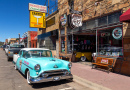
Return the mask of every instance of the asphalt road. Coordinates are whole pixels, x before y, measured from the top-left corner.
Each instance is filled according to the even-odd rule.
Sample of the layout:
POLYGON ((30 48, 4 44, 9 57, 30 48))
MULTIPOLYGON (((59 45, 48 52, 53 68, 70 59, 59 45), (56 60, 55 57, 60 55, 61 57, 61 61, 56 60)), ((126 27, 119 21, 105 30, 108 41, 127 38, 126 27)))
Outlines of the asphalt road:
POLYGON ((26 79, 19 71, 14 69, 14 63, 13 65, 12 61, 7 61, 7 56, 6 56, 4 51, 0 49, 0 90, 32 90, 36 89, 41 90, 91 90, 90 88, 83 86, 75 82, 66 80, 59 81, 53 82, 48 82, 40 83, 32 85, 28 85, 26 81, 26 79))

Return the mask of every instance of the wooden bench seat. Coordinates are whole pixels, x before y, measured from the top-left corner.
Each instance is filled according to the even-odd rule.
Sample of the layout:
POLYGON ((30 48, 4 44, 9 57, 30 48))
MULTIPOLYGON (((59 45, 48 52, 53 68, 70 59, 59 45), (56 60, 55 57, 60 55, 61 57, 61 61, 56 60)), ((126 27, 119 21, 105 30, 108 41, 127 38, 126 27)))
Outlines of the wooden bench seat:
POLYGON ((115 64, 115 59, 111 58, 105 58, 97 57, 96 60, 95 59, 92 63, 92 68, 96 67, 95 68, 98 66, 108 67, 107 68, 109 74, 110 69, 111 70, 112 70, 115 64))

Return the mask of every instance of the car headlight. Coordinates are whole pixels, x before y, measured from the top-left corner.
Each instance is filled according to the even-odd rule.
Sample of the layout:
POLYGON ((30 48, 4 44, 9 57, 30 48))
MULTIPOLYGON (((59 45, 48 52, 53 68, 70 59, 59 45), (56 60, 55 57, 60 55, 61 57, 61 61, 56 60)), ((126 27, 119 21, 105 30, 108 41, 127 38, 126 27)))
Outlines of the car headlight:
POLYGON ((69 63, 68 66, 70 69, 72 67, 72 63, 69 63))
POLYGON ((34 66, 34 68, 36 71, 40 70, 40 65, 38 64, 34 66))

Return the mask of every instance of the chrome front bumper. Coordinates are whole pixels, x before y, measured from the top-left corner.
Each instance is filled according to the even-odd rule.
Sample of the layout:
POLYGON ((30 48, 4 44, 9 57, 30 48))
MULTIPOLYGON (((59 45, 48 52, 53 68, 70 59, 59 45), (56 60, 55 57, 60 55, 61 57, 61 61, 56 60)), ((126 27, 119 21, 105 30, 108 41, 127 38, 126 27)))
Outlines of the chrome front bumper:
POLYGON ((44 78, 44 77, 30 78, 30 82, 33 83, 39 83, 43 82, 56 81, 67 79, 73 79, 73 78, 72 74, 67 75, 57 76, 56 76, 44 78))

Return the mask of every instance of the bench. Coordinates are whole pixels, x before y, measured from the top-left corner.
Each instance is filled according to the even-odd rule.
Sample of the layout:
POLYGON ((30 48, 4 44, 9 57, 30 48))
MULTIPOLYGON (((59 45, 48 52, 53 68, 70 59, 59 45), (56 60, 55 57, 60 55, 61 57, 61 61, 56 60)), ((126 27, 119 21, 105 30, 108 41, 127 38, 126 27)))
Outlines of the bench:
POLYGON ((93 59, 92 65, 92 69, 97 67, 100 66, 107 67, 108 72, 108 74, 111 69, 112 71, 115 64, 115 62, 116 60, 112 58, 105 58, 97 57, 94 61, 93 59))
POLYGON ((63 58, 68 59, 69 59, 69 62, 71 62, 71 59, 72 57, 66 55, 60 54, 59 55, 60 60, 61 59, 65 59, 63 58))

